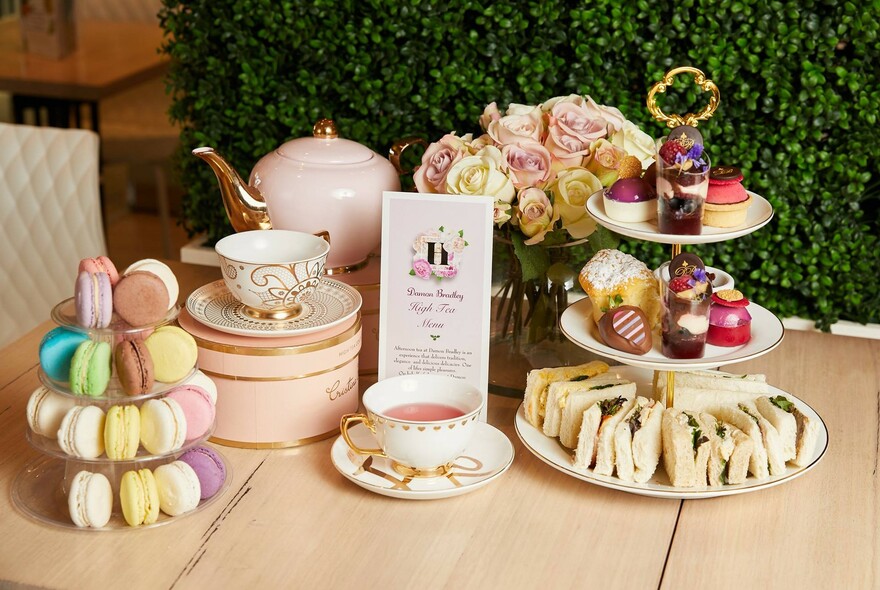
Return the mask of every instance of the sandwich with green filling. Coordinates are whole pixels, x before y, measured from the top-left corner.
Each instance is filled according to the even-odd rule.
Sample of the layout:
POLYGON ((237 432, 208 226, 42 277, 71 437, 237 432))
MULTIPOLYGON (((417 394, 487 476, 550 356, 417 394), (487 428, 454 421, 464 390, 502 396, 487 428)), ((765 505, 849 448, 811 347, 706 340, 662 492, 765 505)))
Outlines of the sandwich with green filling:
POLYGON ((818 438, 819 430, 817 422, 801 412, 790 398, 782 395, 771 397, 761 397, 756 400, 757 409, 778 431, 782 440, 786 458, 798 466, 807 466, 812 459, 818 438))
POLYGON ((559 432, 559 439, 562 445, 572 450, 578 446, 578 440, 586 410, 601 400, 620 397, 630 401, 636 394, 636 385, 628 380, 618 379, 595 384, 592 388, 575 395, 570 395, 565 407, 562 411, 559 432))
POLYGON ((672 485, 678 487, 707 486, 707 476, 710 447, 707 427, 699 420, 696 412, 684 411, 674 408, 667 408, 663 413, 661 424, 661 436, 664 467, 672 485))
POLYGON ((591 361, 581 365, 550 368, 534 369, 528 373, 524 397, 524 412, 527 420, 538 429, 542 429, 548 390, 548 386, 554 382, 568 381, 575 379, 593 377, 608 370, 608 365, 601 361, 591 361))
POLYGON ((751 438, 737 428, 709 414, 700 414, 700 420, 706 426, 705 430, 708 434, 710 449, 707 477, 709 486, 716 486, 740 484, 745 482, 748 472, 749 463, 754 447, 754 443, 751 438))
POLYGON ((632 407, 634 403, 632 396, 628 398, 621 395, 604 399, 593 404, 582 413, 580 427, 576 437, 576 450, 574 460, 574 466, 582 468, 588 468, 594 465, 594 473, 605 475, 612 475, 614 467, 614 453, 613 438, 616 427, 623 419, 632 407))
POLYGON ((630 383, 628 380, 620 378, 611 373, 602 373, 593 377, 578 380, 552 383, 548 386, 543 425, 544 434, 551 437, 559 437, 565 408, 573 408, 576 415, 580 416, 589 405, 608 396, 607 390, 614 386, 630 383))
POLYGON ((616 427, 613 440, 616 471, 619 478, 625 481, 646 482, 652 477, 658 465, 662 450, 661 431, 661 424, 664 407, 661 403, 638 395, 635 400, 633 406, 616 427))
POLYGON ((786 470, 783 448, 778 432, 769 421, 764 418, 754 405, 741 403, 734 405, 724 405, 712 411, 715 416, 739 429, 753 440, 754 447, 749 466, 749 470, 757 479, 764 479, 770 476, 782 475, 786 470))

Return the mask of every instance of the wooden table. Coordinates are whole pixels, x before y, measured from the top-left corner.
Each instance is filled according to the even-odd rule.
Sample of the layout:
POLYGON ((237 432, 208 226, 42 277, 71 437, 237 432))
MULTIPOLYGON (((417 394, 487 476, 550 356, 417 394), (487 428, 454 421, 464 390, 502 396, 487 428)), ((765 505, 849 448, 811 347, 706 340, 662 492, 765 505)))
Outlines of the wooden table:
MULTIPOLYGON (((23 123, 24 109, 45 106, 49 109, 49 124, 53 126, 68 127, 72 109, 75 118, 79 116, 79 104, 90 105, 92 130, 98 131, 97 105, 99 100, 165 72, 169 61, 168 55, 157 53, 163 39, 163 30, 156 24, 116 22, 82 21, 77 23, 78 43, 75 51, 62 59, 55 60, 24 52, 22 46, 19 21, 15 19, 0 20, 0 90, 13 93, 14 116, 17 123, 23 123)), ((81 126, 78 117, 75 126, 81 126)))
MULTIPOLYGON (((221 449, 232 465, 233 481, 225 496, 204 511, 163 527, 106 534, 60 530, 31 522, 13 507, 9 493, 14 477, 38 454, 25 443, 25 401, 37 384, 37 347, 42 334, 51 326, 48 321, 0 353, 0 479, 7 491, 0 498, 0 579, 46 587, 99 588, 126 586, 153 588, 262 587, 317 588, 711 588, 876 588, 880 583, 878 452, 878 397, 880 390, 880 342, 806 332, 789 332, 780 348, 765 357, 730 367, 734 372, 764 372, 773 384, 804 399, 822 415, 830 432, 830 447, 823 461, 811 472, 787 484, 754 493, 709 500, 676 501, 646 498, 593 486, 553 470, 524 449, 515 434, 512 421, 520 400, 490 396, 488 419, 512 440, 517 451, 513 466, 500 480, 471 494, 445 500, 410 502, 376 495, 353 485, 336 472, 329 459, 330 440, 291 450, 221 449)), ((218 276, 218 269, 173 263, 184 294, 218 276)))

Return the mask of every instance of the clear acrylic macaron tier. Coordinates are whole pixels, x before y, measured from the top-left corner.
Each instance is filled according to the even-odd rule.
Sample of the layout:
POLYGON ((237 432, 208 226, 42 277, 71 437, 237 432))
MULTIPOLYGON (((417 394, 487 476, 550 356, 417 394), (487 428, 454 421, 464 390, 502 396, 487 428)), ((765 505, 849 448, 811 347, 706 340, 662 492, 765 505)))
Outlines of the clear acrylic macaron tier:
MULTIPOLYGON (((56 304, 50 316, 58 326, 45 335, 40 346, 39 385, 28 401, 26 439, 41 455, 20 472, 13 485, 13 502, 25 515, 50 525, 85 531, 133 530, 164 525, 207 508, 228 489, 232 476, 227 460, 206 442, 214 431, 216 392, 209 378, 197 369, 197 344, 175 324, 180 307, 175 302, 155 321, 134 327, 124 321, 115 311, 104 327, 84 327, 74 297, 56 304), (183 510, 145 510, 143 518, 132 519, 130 504, 123 509, 120 488, 125 473, 151 470, 199 454, 202 446, 213 459, 210 494, 203 493, 183 510), (84 471, 94 475, 87 487, 74 480, 84 471)), ((165 490, 150 487, 136 503, 162 501, 165 490)), ((194 487, 203 476, 204 460, 188 475, 194 487)), ((148 478, 153 486, 164 478, 148 478)))

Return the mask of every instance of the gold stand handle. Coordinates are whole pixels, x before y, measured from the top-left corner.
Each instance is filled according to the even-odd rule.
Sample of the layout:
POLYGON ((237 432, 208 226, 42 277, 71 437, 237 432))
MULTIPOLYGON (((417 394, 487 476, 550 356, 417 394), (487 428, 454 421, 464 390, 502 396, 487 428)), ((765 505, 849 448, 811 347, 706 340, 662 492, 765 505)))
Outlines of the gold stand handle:
POLYGON ((355 414, 346 414, 341 418, 340 427, 341 434, 347 445, 356 453, 363 455, 372 455, 382 457, 388 457, 381 448, 370 449, 363 449, 356 445, 351 439, 348 431, 351 425, 362 423, 370 429, 375 435, 375 428, 366 415, 357 413, 355 414))
POLYGON ((649 91, 647 99, 647 107, 652 116, 659 121, 665 122, 669 128, 674 128, 682 125, 697 126, 698 121, 710 119, 720 102, 720 93, 718 88, 712 80, 707 79, 705 75, 701 70, 687 66, 681 66, 668 71, 660 82, 655 83, 649 91), (665 93, 667 88, 673 85, 675 76, 681 73, 690 73, 694 75, 694 83, 704 91, 712 94, 706 107, 697 114, 689 113, 683 116, 675 114, 667 115, 661 110, 656 101, 656 94, 665 93))
POLYGON ((429 144, 425 139, 415 136, 409 136, 396 141, 392 146, 389 152, 389 160, 395 168, 399 175, 410 174, 414 169, 402 169, 400 159, 406 149, 414 145, 420 145, 427 149, 429 144))

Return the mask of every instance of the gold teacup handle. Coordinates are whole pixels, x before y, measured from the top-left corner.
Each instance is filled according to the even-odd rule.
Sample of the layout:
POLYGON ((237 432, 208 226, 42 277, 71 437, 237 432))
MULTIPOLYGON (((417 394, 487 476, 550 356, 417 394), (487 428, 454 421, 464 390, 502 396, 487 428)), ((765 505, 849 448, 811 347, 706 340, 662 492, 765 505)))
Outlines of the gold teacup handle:
POLYGON ((358 413, 353 414, 346 414, 341 418, 340 429, 342 436, 347 445, 356 453, 363 455, 372 455, 382 457, 388 457, 381 448, 370 449, 363 449, 356 445, 351 439, 348 431, 351 426, 358 423, 362 423, 375 434, 375 428, 368 416, 358 413))
POLYGON ((400 159, 406 149, 414 145, 420 145, 427 149, 429 144, 425 139, 415 136, 410 136, 400 139, 394 143, 389 151, 389 160, 396 169, 398 174, 401 175, 412 173, 413 169, 402 169, 400 159))
POLYGON ((329 231, 325 230, 323 230, 312 234, 318 237, 324 239, 327 243, 332 245, 331 242, 331 237, 329 231))
POLYGON ((674 128, 682 125, 697 126, 698 121, 710 119, 720 102, 720 93, 718 88, 712 80, 707 79, 704 73, 699 69, 687 66, 683 66, 669 70, 661 81, 654 84, 649 91, 647 99, 647 109, 656 120, 665 122, 669 128, 674 128), (690 73, 694 75, 694 83, 704 91, 712 94, 706 107, 697 114, 689 113, 683 116, 675 114, 668 115, 663 112, 657 104, 655 95, 659 93, 665 93, 668 86, 674 85, 674 77, 681 73, 690 73))

